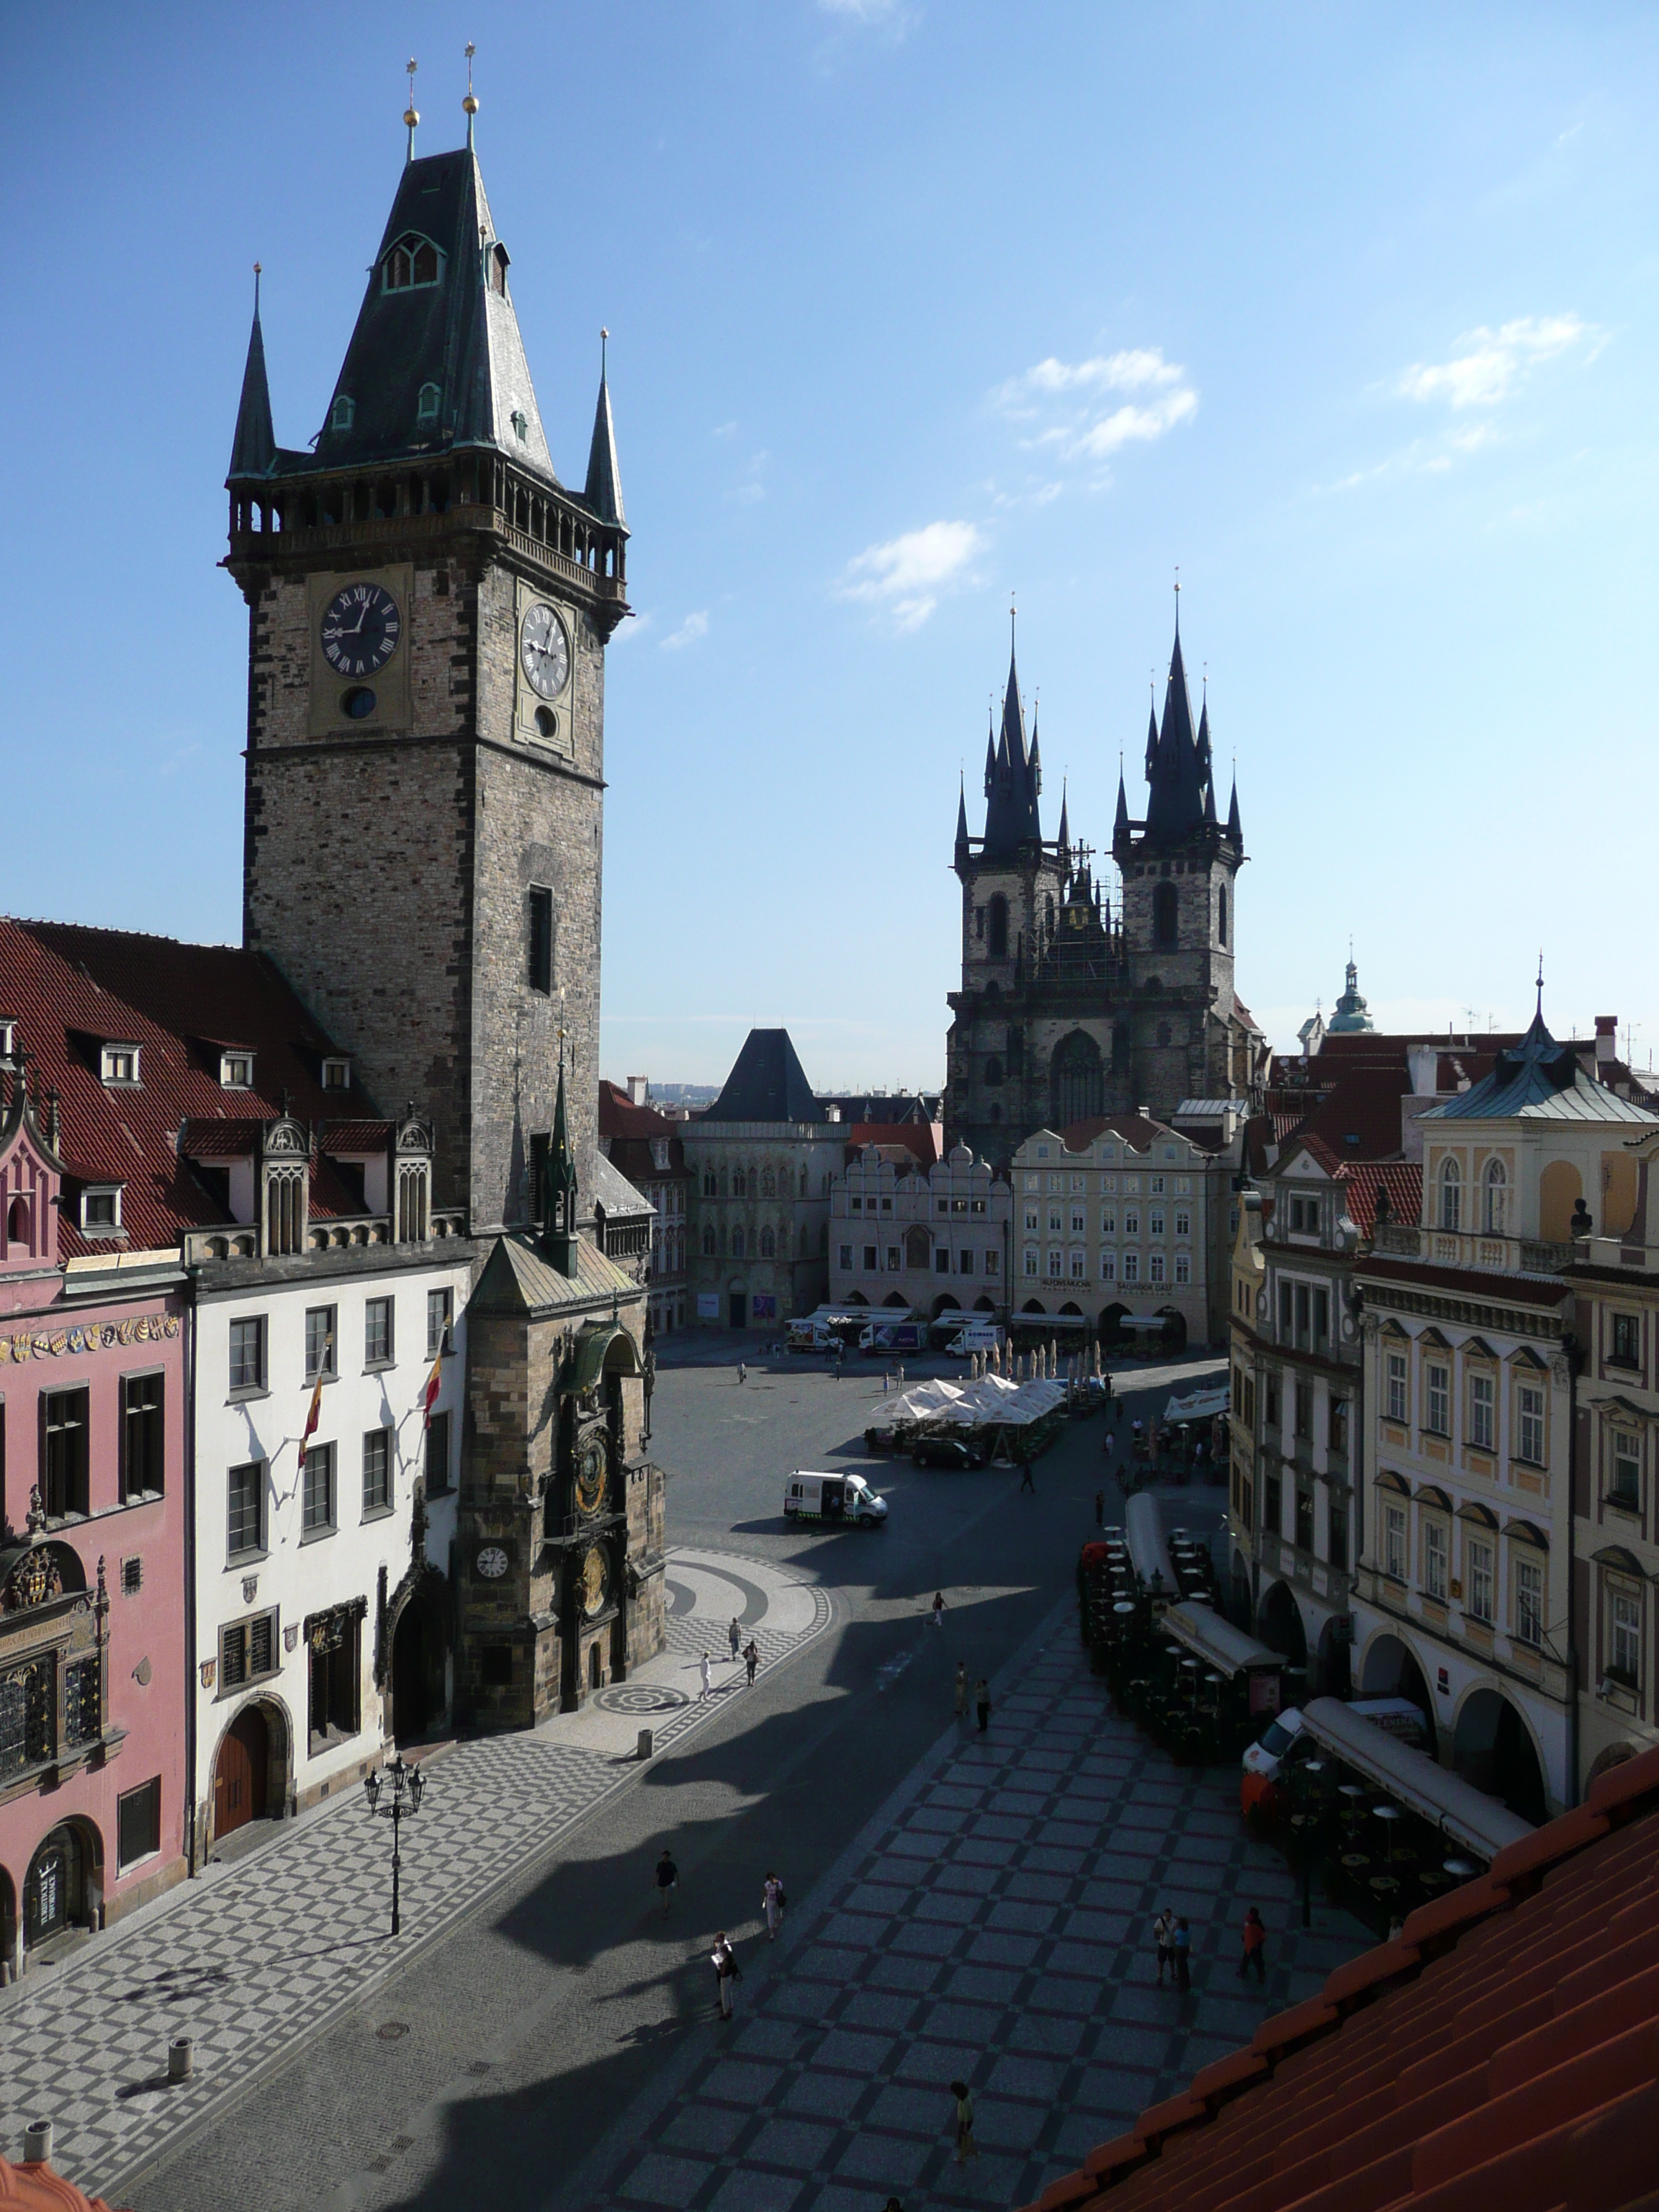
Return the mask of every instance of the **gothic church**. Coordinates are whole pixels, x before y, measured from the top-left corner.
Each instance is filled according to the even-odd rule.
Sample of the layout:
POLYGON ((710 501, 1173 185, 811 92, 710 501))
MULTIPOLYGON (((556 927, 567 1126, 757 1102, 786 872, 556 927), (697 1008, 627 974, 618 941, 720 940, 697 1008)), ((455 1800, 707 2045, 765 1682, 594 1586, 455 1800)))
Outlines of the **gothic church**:
POLYGON ((1145 819, 1132 819, 1121 775, 1111 854, 1120 878, 1116 913, 1085 844, 1072 841, 1065 801, 1054 842, 1042 833, 1040 744, 1034 727, 1029 745, 1012 651, 1000 732, 987 741, 984 833, 969 836, 964 793, 959 799, 953 866, 962 885, 962 988, 950 994, 945 1117, 949 1139, 1001 1165, 1032 1131, 1127 1114, 1173 1121, 1184 1100, 1250 1097, 1259 1082, 1266 1042, 1234 991, 1237 873, 1245 859, 1236 782, 1224 824, 1217 811, 1206 702, 1194 732, 1177 623, 1162 721, 1151 717, 1144 763, 1148 794, 1145 819))

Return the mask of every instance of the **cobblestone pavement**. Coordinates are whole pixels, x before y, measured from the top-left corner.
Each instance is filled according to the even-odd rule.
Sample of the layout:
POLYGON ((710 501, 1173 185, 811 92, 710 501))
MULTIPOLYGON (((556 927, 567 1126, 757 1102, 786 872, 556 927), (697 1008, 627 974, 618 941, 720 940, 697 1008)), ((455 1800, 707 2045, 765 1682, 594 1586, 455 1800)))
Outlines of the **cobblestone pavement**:
POLYGON ((403 1937, 389 1938, 389 1828, 349 1799, 276 1830, 264 1847, 210 1870, 79 1951, 61 1966, 29 1976, 0 2002, 0 2148, 16 2158, 27 2123, 46 2117, 57 2122, 56 2164, 90 2193, 107 2193, 167 2140, 307 2038, 505 1882, 552 1853, 570 1827, 641 1771, 633 1756, 638 1727, 648 1719, 659 1751, 678 1744, 738 1691, 742 1671, 730 1665, 725 1626, 735 1613, 769 1668, 824 1630, 832 1616, 827 1595, 777 1566, 711 1551, 671 1552, 669 1650, 585 1710, 531 1733, 460 1744, 434 1766, 421 1814, 403 1832, 403 1937), (180 2033, 195 2039, 195 2076, 171 2089, 164 2081, 167 2043, 180 2033), (700 1700, 696 1657, 707 1647, 714 1658, 713 1697, 700 1700))
POLYGON ((878 2212, 893 2193, 907 2209, 965 2202, 1018 2206, 1211 2061, 1248 2040, 1262 2017, 1313 1995, 1329 1970, 1374 1940, 1353 1920, 1321 1903, 1304 1932, 1293 1883, 1279 1857, 1240 1827, 1235 1771, 1179 1768, 1115 1714, 1073 1638, 1067 1607, 1039 1653, 998 1701, 987 1737, 969 1725, 924 1768, 836 1869, 769 1976, 738 1987, 735 2021, 710 2021, 693 2048, 623 2121, 587 2202, 629 2212, 878 2212), (1191 1994, 1158 1988, 1149 1923, 1164 1904, 1188 1917, 1193 1939, 1191 1994), (1259 1904, 1270 1932, 1266 1990, 1238 1981, 1239 1926, 1249 1904, 1259 1904), (955 2078, 973 2086, 981 2158, 963 2172, 951 2160, 955 2078))

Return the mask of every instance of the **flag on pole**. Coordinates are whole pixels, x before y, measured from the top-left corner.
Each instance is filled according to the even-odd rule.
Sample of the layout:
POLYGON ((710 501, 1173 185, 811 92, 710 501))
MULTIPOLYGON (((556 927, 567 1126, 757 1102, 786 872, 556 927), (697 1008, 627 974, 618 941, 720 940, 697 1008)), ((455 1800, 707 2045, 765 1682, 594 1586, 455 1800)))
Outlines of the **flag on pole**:
POLYGON ((319 1425, 324 1382, 331 1370, 332 1334, 326 1338, 300 1445, 300 1456, 303 1460, 312 1437, 319 1425))
POLYGON ((433 1408, 441 1390, 442 1377, 442 1355, 441 1352, 434 1360, 424 1389, 422 1400, 423 1429, 428 1427, 433 1408))

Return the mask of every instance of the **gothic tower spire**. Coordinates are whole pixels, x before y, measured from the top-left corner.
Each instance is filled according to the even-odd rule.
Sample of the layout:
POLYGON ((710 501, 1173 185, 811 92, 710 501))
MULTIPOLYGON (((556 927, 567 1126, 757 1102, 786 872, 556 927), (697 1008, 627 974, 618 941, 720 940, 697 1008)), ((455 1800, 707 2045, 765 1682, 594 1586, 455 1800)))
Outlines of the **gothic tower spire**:
POLYGON ((625 527, 625 523, 606 371, 608 330, 603 329, 601 375, 584 494, 586 503, 606 523, 625 527))
POLYGON ((256 262, 254 310, 228 481, 265 476, 276 455, 260 318, 259 293, 260 264, 256 262))

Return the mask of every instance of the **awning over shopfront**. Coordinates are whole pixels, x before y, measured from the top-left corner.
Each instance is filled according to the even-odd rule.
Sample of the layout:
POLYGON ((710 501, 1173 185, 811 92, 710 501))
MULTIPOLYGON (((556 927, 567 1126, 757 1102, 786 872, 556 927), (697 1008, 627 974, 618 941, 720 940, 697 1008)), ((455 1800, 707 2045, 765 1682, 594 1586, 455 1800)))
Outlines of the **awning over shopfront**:
POLYGON ((1183 1397, 1172 1395, 1167 1402, 1162 1419, 1164 1425, 1208 1420, 1226 1413, 1229 1409, 1230 1389, 1227 1384, 1193 1392, 1183 1397))
POLYGON ((1146 1492, 1139 1492, 1129 1498, 1125 1508, 1125 1535, 1132 1563, 1141 1582, 1150 1586, 1157 1576, 1161 1590, 1174 1595, 1180 1588, 1165 1540, 1159 1503, 1146 1492))
POLYGON ((1166 1608, 1160 1626, 1212 1668, 1231 1680, 1252 1668, 1277 1669, 1285 1665, 1285 1658, 1218 1616, 1207 1606, 1183 1602, 1166 1608))
POLYGON ((1444 1833, 1489 1863, 1507 1845, 1534 1833, 1533 1827, 1501 1803, 1444 1769, 1421 1751, 1413 1748, 1332 1698, 1318 1698, 1301 1710, 1308 1731, 1324 1747, 1401 1805, 1438 1826, 1444 1833))

